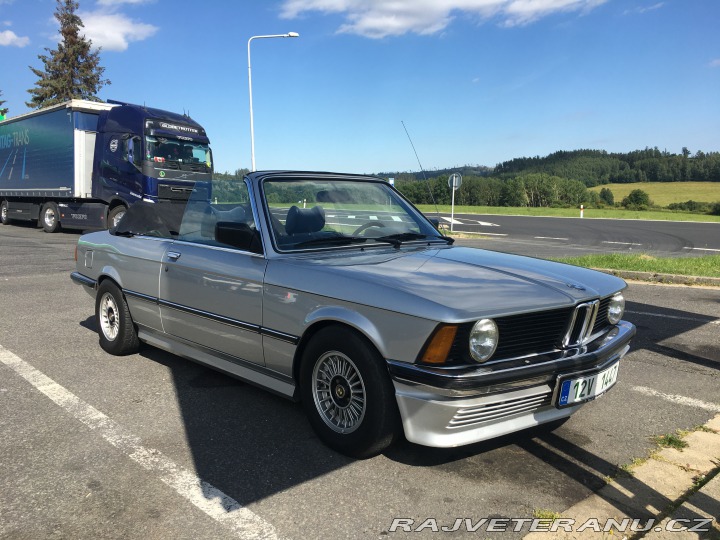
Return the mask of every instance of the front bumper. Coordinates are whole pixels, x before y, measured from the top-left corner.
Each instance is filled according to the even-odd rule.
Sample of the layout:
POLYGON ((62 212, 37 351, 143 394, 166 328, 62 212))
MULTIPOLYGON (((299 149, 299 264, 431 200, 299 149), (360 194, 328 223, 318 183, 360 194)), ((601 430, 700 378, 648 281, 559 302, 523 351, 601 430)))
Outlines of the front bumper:
POLYGON ((469 368, 465 370, 429 368, 416 365, 389 361, 388 365, 396 391, 396 396, 406 437, 411 442, 436 447, 452 447, 482 441, 570 416, 582 406, 578 405, 560 409, 555 407, 556 381, 560 375, 590 370, 602 370, 621 360, 629 349, 629 343, 635 332, 635 326, 622 320, 617 326, 584 347, 512 363, 507 368, 501 363, 491 367, 469 368))

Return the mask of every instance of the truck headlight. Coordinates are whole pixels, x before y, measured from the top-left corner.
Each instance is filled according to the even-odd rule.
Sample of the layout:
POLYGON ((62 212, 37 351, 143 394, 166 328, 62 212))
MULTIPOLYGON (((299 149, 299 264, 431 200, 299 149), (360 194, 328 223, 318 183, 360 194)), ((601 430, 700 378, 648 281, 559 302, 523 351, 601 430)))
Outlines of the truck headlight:
POLYGON ((622 293, 616 293, 610 300, 608 307, 607 316, 609 324, 617 324, 622 318, 624 313, 625 307, 625 301, 624 297, 622 293))
POLYGON ((494 321, 490 319, 482 319, 475 323, 470 333, 469 340, 469 347, 470 353, 473 359, 478 362, 484 362, 490 358, 494 353, 497 346, 499 335, 498 327, 494 321))

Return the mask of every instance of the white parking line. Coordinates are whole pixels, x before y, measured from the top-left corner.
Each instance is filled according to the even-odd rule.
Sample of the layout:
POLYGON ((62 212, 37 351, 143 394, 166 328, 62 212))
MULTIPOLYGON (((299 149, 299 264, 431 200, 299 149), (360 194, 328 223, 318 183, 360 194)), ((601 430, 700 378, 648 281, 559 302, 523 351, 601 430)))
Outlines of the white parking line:
POLYGON ((145 469, 157 475, 159 479, 208 516, 230 529, 238 539, 278 539, 274 527, 221 491, 198 477, 194 473, 175 463, 156 449, 143 447, 139 438, 128 432, 103 413, 91 406, 11 352, 0 345, 0 361, 10 368, 72 416, 99 434, 108 442, 145 469))
POLYGON ((689 247, 685 247, 682 249, 692 250, 696 250, 714 252, 720 252, 720 249, 704 248, 689 247))
POLYGON ((545 239, 552 240, 567 241, 570 239, 568 238, 564 238, 550 237, 546 237, 536 236, 535 239, 545 239))
POLYGON ((601 243, 608 244, 627 245, 636 246, 640 246, 643 244, 639 243, 626 242, 608 241, 603 241, 601 243))
POLYGON ((714 403, 701 401, 697 399, 679 395, 663 393, 647 387, 639 386, 635 386, 631 389, 645 395, 661 398, 671 402, 684 405, 716 412, 720 412, 720 405, 714 403))

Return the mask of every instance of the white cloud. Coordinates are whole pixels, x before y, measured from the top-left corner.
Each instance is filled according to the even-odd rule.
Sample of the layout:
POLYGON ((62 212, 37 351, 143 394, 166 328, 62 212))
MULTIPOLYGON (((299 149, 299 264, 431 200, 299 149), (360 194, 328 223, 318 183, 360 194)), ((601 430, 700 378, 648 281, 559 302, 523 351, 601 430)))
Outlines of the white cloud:
POLYGON ((720 67, 720 58, 716 58, 718 59, 713 59, 709 64, 710 67, 720 67))
POLYGON ((17 36, 14 32, 9 30, 0 31, 0 46, 11 46, 24 47, 30 43, 30 39, 27 37, 23 37, 17 36))
MULTIPOLYGON (((133 20, 123 14, 99 10, 100 11, 78 13, 83 22, 85 36, 90 39, 95 47, 101 47, 106 51, 125 51, 128 47, 130 42, 141 41, 150 37, 156 33, 159 28, 153 25, 133 20)), ((101 0, 107 3, 110 0, 101 0)))
POLYGON ((623 14, 625 15, 634 14, 643 14, 652 11, 656 10, 664 6, 665 2, 658 2, 658 3, 648 6, 625 10, 623 14))
POLYGON ((553 13, 562 12, 587 12, 608 0, 404 0, 285 0, 281 9, 281 17, 289 19, 295 18, 307 12, 315 11, 327 14, 339 14, 344 15, 346 22, 339 27, 338 32, 356 34, 372 38, 402 35, 410 32, 422 35, 439 33, 448 26, 456 14, 467 14, 485 19, 499 17, 503 26, 515 26, 528 24, 553 13))

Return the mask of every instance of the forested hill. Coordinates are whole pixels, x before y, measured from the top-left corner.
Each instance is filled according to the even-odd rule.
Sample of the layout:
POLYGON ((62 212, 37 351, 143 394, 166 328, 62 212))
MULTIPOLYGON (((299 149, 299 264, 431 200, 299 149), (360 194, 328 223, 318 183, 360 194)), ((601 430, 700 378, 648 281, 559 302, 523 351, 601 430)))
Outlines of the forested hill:
MULTIPOLYGON (((611 153, 601 150, 589 150, 559 151, 544 157, 526 157, 518 158, 498 164, 494 169, 480 166, 468 166, 442 170, 425 171, 428 178, 443 176, 456 172, 467 175, 507 179, 534 173, 542 173, 567 179, 577 180, 589 187, 610 183, 700 181, 709 181, 720 182, 720 152, 712 152, 706 153, 699 151, 692 155, 686 147, 679 155, 660 150, 656 147, 624 153, 611 153)), ((379 173, 383 177, 394 176, 399 180, 422 179, 422 173, 379 173)))

